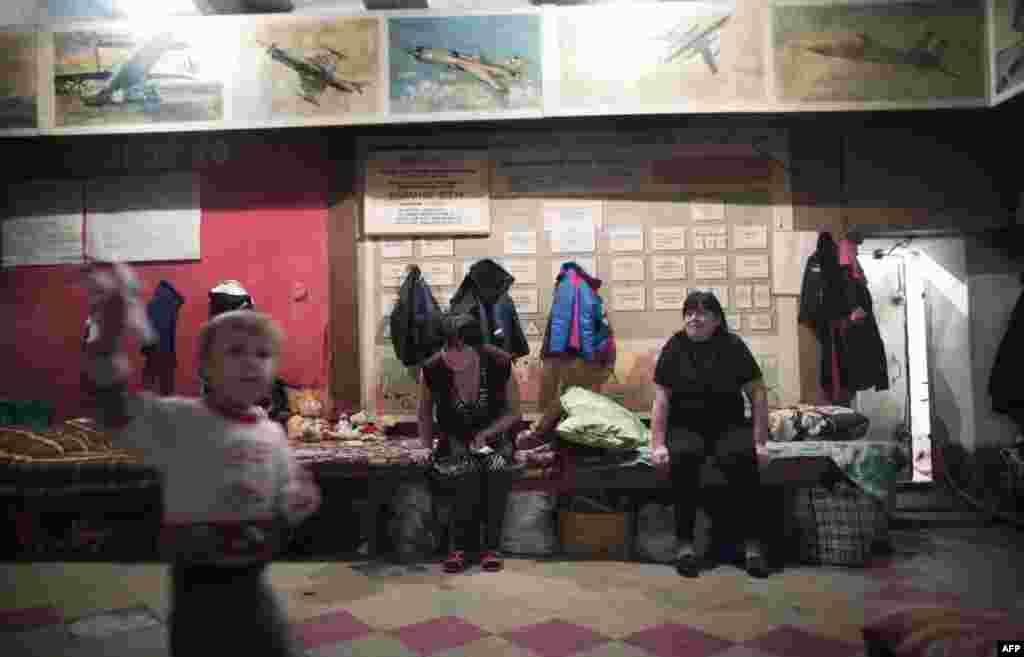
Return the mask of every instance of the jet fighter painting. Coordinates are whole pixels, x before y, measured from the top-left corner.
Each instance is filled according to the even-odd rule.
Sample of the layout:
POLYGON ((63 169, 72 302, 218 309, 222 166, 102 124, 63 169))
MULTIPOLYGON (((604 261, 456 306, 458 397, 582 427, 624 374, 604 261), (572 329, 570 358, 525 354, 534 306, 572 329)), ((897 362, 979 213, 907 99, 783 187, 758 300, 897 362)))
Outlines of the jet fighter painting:
POLYGON ((919 0, 905 2, 821 5, 778 5, 772 12, 776 87, 779 98, 797 101, 883 102, 978 101, 987 99, 986 10, 983 0, 919 0))
POLYGON ((712 74, 717 74, 719 70, 717 59, 720 53, 721 31, 731 17, 727 15, 707 21, 695 23, 689 20, 680 23, 659 39, 669 42, 669 54, 665 57, 664 62, 669 63, 679 58, 688 59, 700 55, 712 74))
POLYGON ((525 62, 521 56, 515 54, 499 64, 488 63, 480 54, 469 54, 454 50, 418 46, 405 51, 417 61, 436 65, 465 73, 500 93, 508 93, 512 83, 521 79, 525 62))
POLYGON ((323 46, 315 55, 303 56, 284 49, 275 44, 262 44, 272 60, 290 68, 298 74, 300 87, 299 94, 304 100, 316 106, 320 105, 319 98, 329 88, 348 94, 354 93, 363 94, 365 87, 369 86, 369 82, 349 80, 339 77, 336 73, 338 63, 346 58, 345 54, 331 47, 323 46))

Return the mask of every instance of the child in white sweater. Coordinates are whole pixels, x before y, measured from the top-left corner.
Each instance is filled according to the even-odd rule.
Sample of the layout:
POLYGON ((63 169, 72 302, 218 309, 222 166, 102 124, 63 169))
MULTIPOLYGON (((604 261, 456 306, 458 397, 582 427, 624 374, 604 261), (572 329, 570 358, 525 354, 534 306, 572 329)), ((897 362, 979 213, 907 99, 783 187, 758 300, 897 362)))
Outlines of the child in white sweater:
POLYGON ((295 525, 314 512, 319 504, 319 492, 311 476, 292 459, 283 430, 254 404, 269 393, 283 339, 279 328, 269 317, 246 309, 216 316, 201 329, 199 363, 208 390, 202 399, 166 398, 130 393, 125 385, 132 371, 118 345, 125 330, 141 331, 133 275, 126 267, 115 265, 111 270, 93 270, 87 280, 99 325, 99 336, 87 345, 86 377, 96 401, 100 421, 114 431, 118 445, 136 448, 161 474, 164 494, 163 545, 171 560, 172 608, 169 621, 171 654, 177 657, 219 653, 278 656, 302 654, 266 581, 265 571, 286 525, 295 525))

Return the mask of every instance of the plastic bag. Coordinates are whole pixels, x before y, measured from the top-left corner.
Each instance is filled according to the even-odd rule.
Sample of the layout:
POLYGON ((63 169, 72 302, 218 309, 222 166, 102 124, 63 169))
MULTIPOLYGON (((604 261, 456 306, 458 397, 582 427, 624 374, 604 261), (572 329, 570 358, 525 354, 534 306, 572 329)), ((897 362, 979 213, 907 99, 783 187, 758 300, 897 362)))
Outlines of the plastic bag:
POLYGON ((414 559, 431 553, 437 549, 438 533, 434 520, 432 495, 426 483, 404 483, 398 486, 393 502, 393 512, 389 528, 398 557, 402 559, 414 559))
POLYGON ((637 558, 650 560, 661 563, 667 563, 676 560, 677 540, 675 532, 675 525, 674 508, 670 505, 651 503, 642 507, 638 515, 637 535, 635 540, 634 547, 637 558))
POLYGON ((557 540, 555 528, 555 494, 536 491, 510 492, 504 522, 502 544, 502 550, 510 554, 531 555, 551 555, 557 550, 557 540))

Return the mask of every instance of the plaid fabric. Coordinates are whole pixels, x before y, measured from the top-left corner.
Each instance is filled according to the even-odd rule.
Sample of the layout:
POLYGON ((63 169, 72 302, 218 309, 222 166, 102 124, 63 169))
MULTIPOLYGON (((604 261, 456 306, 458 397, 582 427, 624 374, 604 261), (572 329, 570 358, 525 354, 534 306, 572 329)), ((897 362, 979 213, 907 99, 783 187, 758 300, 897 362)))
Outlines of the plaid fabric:
POLYGON ((873 544, 887 535, 887 518, 881 503, 867 495, 850 482, 840 481, 831 489, 821 486, 798 489, 795 494, 793 518, 798 539, 798 553, 800 560, 807 563, 858 566, 864 565, 871 557, 873 544))

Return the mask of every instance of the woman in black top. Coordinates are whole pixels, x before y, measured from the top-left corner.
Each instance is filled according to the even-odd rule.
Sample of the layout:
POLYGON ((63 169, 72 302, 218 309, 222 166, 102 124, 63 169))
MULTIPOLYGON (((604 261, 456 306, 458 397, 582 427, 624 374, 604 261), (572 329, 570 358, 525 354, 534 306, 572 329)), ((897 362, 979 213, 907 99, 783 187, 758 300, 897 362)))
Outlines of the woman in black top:
POLYGON ((499 552, 502 527, 510 482, 506 471, 514 465, 514 431, 521 419, 518 388, 509 359, 496 350, 481 346, 479 321, 470 314, 448 314, 441 320, 446 343, 443 350, 423 364, 418 411, 419 435, 427 447, 433 449, 435 413, 441 436, 432 458, 432 468, 439 486, 445 492, 453 494, 453 549, 443 565, 447 572, 461 572, 471 557, 480 553, 481 525, 486 526, 486 544, 480 560, 484 570, 495 571, 503 568, 499 552))
POLYGON ((761 371, 743 340, 728 330, 720 303, 712 293, 697 291, 688 295, 683 308, 684 329, 673 335, 661 352, 655 371, 655 398, 652 414, 652 433, 653 461, 659 466, 670 464, 679 548, 676 566, 682 576, 697 577, 701 563, 694 550, 694 529, 700 482, 700 469, 706 458, 712 455, 728 482, 730 499, 736 499, 735 512, 746 518, 746 567, 752 576, 766 576, 767 570, 761 549, 763 511, 758 507, 760 478, 755 446, 763 444, 769 436, 767 397, 761 371), (743 393, 751 400, 753 424, 746 421, 743 393))

